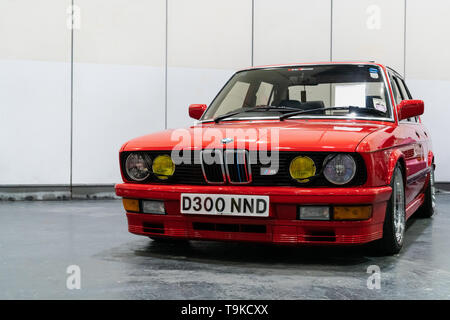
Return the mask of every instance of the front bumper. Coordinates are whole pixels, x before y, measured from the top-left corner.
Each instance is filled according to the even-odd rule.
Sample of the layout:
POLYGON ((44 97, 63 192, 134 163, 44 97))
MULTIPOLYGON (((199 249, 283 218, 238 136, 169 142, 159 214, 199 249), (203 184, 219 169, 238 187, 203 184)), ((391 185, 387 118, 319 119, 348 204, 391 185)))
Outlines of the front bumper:
POLYGON ((127 212, 129 231, 140 235, 186 239, 221 240, 261 242, 284 244, 324 244, 328 245, 357 244, 366 243, 381 238, 387 202, 391 194, 391 187, 387 186, 371 188, 313 188, 277 187, 225 186, 160 185, 147 185, 127 183, 122 183, 115 186, 117 196, 128 198, 164 200, 167 214, 162 215, 127 212), (180 213, 180 193, 231 194, 256 195, 270 195, 269 217, 265 218, 231 217, 227 216, 184 215, 180 213), (296 220, 298 204, 357 205, 372 205, 372 216, 369 220, 357 221, 314 221, 296 220))

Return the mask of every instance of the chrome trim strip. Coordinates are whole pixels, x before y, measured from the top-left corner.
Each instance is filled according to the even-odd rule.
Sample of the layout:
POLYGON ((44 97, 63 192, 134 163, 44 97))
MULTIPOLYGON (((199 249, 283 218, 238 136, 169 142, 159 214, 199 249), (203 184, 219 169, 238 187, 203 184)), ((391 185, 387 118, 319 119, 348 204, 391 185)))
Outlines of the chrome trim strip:
POLYGON ((421 170, 407 177, 407 184, 412 183, 426 175, 430 172, 431 172, 431 167, 427 167, 427 168, 421 170))

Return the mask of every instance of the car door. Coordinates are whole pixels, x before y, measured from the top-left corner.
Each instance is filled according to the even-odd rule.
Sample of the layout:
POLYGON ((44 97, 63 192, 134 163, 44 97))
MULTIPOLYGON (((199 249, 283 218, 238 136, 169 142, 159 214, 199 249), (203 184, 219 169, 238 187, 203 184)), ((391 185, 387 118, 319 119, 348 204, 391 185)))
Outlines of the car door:
MULTIPOLYGON (((423 150, 424 156, 425 156, 423 160, 426 167, 429 165, 428 160, 428 154, 430 153, 431 149, 431 140, 429 135, 428 130, 424 124, 422 122, 420 116, 416 116, 418 117, 411 118, 411 122, 415 124, 415 128, 421 137, 421 143, 423 150)), ((402 92, 404 92, 407 99, 413 99, 413 98, 407 86, 405 81, 401 78, 397 78, 400 85, 400 88, 402 92)))
MULTIPOLYGON (((406 203, 408 205, 421 192, 426 180, 427 156, 427 138, 418 117, 414 117, 399 121, 398 131, 396 135, 399 139, 399 146, 402 153, 404 154, 406 166, 406 183, 405 187, 406 203)), ((391 73, 390 76, 394 99, 397 106, 403 100, 407 100, 412 98, 404 83, 404 81, 397 73, 391 73)))

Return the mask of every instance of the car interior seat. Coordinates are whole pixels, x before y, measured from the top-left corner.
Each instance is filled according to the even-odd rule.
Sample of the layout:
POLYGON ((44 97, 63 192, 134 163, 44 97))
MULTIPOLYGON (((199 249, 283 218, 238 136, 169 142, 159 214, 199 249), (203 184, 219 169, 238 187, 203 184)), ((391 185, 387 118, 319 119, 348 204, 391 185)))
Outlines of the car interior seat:
MULTIPOLYGON (((300 108, 304 110, 309 110, 323 108, 325 107, 324 102, 320 100, 316 100, 318 101, 309 101, 302 103, 300 108)), ((317 110, 312 112, 310 113, 312 114, 324 114, 324 110, 317 110)))
POLYGON ((296 100, 283 100, 277 105, 291 108, 295 108, 302 109, 302 103, 300 101, 296 100))

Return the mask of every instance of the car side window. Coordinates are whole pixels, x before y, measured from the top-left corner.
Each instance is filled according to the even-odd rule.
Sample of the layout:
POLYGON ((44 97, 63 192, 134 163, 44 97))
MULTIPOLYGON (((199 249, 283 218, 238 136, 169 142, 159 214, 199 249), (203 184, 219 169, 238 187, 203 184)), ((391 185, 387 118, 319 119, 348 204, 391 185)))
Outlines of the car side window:
MULTIPOLYGON (((406 100, 411 99, 411 96, 408 89, 407 89, 403 79, 402 79, 398 77, 394 77, 398 87, 399 87, 402 97, 403 100, 406 100)), ((419 122, 418 119, 418 117, 411 117, 413 118, 409 118, 406 120, 413 122, 419 122)))
MULTIPOLYGON (((397 78, 400 86, 404 92, 404 99, 412 99, 412 96, 404 80, 400 78, 397 78)), ((419 119, 419 117, 418 116, 410 119, 414 122, 420 122, 419 119)))
MULTIPOLYGON (((399 87, 398 81, 396 77, 392 75, 390 76, 391 82, 391 84, 395 101, 397 105, 404 99, 402 95, 401 89, 399 87)), ((409 122, 412 120, 409 118, 407 119, 401 120, 401 122, 409 122)))
POLYGON ((408 95, 405 88, 404 87, 402 82, 400 78, 396 77, 394 77, 395 80, 398 88, 399 88, 400 93, 402 97, 402 100, 406 100, 409 99, 408 95))
POLYGON ((404 95, 405 99, 412 99, 412 97, 409 90, 406 85, 405 81, 403 79, 399 78, 398 79, 398 80, 402 90, 403 93, 404 91, 404 95))
POLYGON ((394 98, 396 105, 400 103, 403 99, 402 98, 401 93, 395 80, 391 75, 391 84, 393 92, 394 98))

